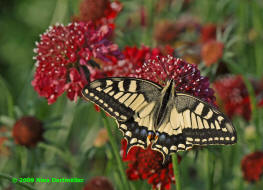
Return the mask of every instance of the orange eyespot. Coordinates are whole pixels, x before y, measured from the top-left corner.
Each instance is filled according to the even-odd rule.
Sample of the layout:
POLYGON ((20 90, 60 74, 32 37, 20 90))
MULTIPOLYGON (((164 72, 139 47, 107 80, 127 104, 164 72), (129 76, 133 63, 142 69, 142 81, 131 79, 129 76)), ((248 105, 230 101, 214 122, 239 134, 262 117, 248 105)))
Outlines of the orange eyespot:
POLYGON ((149 134, 147 137, 148 140, 150 141, 154 138, 152 134, 149 134))

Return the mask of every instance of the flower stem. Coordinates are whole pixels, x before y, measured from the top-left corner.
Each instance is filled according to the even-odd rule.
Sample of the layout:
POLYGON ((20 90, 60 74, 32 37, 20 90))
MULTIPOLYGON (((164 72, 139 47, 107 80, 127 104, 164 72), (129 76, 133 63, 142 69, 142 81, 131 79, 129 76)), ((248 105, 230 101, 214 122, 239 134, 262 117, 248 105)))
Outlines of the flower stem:
POLYGON ((66 16, 68 8, 68 0, 57 0, 54 12, 53 11, 53 15, 51 21, 51 25, 55 24, 57 22, 62 23, 64 20, 66 16))
POLYGON ((214 188, 214 176, 215 164, 215 160, 213 155, 211 155, 211 154, 207 149, 207 173, 208 177, 207 180, 208 178, 207 183, 208 181, 207 187, 208 185, 207 189, 209 190, 213 190, 214 188))
POLYGON ((147 8, 147 22, 146 20, 147 26, 146 30, 145 43, 147 45, 152 46, 153 44, 152 32, 154 27, 154 22, 156 15, 157 14, 155 10, 155 6, 156 0, 146 0, 148 1, 144 1, 147 8))
POLYGON ((177 154, 172 154, 172 158, 173 168, 175 179, 176 186, 176 190, 181 190, 181 186, 180 175, 180 171, 178 161, 177 154))
POLYGON ((117 165, 122 179, 124 186, 125 184, 125 189, 131 189, 130 186, 130 185, 126 177, 125 170, 120 156, 118 147, 116 142, 114 138, 108 121, 107 117, 104 112, 101 111, 101 115, 103 116, 103 121, 108 133, 110 143, 112 147, 114 156, 117 162, 117 165))
POLYGON ((37 190, 35 188, 25 183, 19 182, 18 179, 12 176, 10 176, 6 174, 0 173, 0 178, 3 178, 8 180, 15 184, 19 185, 27 189, 32 190, 37 190))

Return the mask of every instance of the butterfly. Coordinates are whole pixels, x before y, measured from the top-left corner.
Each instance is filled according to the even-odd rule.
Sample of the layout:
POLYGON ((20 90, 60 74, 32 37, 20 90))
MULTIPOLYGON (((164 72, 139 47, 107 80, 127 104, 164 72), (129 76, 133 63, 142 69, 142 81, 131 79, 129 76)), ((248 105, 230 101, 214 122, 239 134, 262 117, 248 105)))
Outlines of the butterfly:
POLYGON ((83 88, 82 93, 83 97, 88 101, 95 103, 110 115, 115 118, 119 128, 123 133, 124 137, 127 141, 127 152, 134 146, 138 146, 145 149, 150 145, 152 149, 158 151, 162 154, 164 163, 168 160, 170 154, 190 149, 195 145, 226 145, 236 143, 237 139, 236 132, 230 120, 214 106, 194 96, 184 93, 175 91, 175 84, 173 80, 169 80, 164 87, 151 81, 137 78, 125 77, 113 77, 100 79, 93 81, 83 88))

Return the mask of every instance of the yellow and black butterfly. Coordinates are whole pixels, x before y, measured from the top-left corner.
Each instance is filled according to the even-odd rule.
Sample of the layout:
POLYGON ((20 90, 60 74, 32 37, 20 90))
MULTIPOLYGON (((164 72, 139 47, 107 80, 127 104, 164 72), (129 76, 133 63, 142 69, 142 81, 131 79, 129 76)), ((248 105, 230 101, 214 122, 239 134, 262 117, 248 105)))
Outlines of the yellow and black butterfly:
POLYGON ((144 79, 125 77, 116 77, 112 78, 106 78, 93 81, 81 91, 85 99, 92 101, 116 119, 119 128, 123 133, 124 137, 127 141, 127 150, 134 146, 139 146, 146 149, 151 143, 151 148, 162 153, 164 160, 167 160, 170 154, 179 151, 183 151, 188 149, 195 145, 222 145, 233 144, 237 141, 236 132, 230 120, 216 108, 200 99, 191 95, 175 91, 173 80, 168 81, 165 88, 153 82, 144 79))

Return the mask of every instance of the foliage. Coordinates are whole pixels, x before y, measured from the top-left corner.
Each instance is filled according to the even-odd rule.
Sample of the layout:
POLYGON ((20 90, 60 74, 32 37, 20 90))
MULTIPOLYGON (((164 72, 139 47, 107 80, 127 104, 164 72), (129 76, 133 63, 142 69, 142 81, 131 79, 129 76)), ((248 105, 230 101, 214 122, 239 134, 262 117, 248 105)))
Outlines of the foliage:
MULTIPOLYGON (((263 39, 262 35, 263 27, 263 3, 259 0, 252 1, 242 0, 238 1, 226 0, 213 1, 209 0, 132 0, 120 0, 112 9, 106 0, 89 11, 100 11, 96 18, 92 18, 94 23, 93 29, 102 25, 107 25, 112 34, 98 33, 96 41, 102 48, 106 47, 110 49, 110 62, 94 55, 85 64, 89 65, 89 72, 94 78, 123 72, 121 68, 117 66, 115 61, 125 59, 127 68, 134 67, 130 73, 134 74, 137 67, 141 67, 146 58, 156 54, 163 55, 172 53, 192 64, 196 64, 202 75, 208 77, 217 97, 216 103, 221 111, 225 111, 231 119, 237 131, 238 141, 236 145, 230 146, 210 146, 179 153, 181 160, 176 170, 180 175, 180 187, 187 190, 196 189, 263 189, 262 168, 261 164, 249 164, 249 156, 255 152, 260 156, 263 151, 262 130, 263 118, 263 39), (255 166, 258 175, 252 177, 243 172, 252 171, 255 166), (117 55, 115 60, 115 43, 124 57, 117 55), (100 41, 106 37, 112 44, 100 41), (241 166, 246 160, 249 165, 241 166), (95 10, 99 7, 104 10, 95 10)), ((84 102, 80 97, 79 89, 74 86, 85 82, 76 83, 68 88, 76 89, 77 94, 71 95, 61 92, 58 98, 49 105, 47 100, 39 95, 34 89, 31 83, 34 78, 36 70, 34 57, 38 55, 38 51, 32 51, 39 46, 34 42, 43 40, 38 36, 56 23, 61 23, 68 27, 70 22, 88 22, 87 13, 84 20, 85 7, 90 8, 91 1, 87 4, 71 0, 26 0, 0 1, 0 23, 1 27, 0 38, 0 189, 84 189, 85 184, 96 176, 103 176, 107 178, 96 178, 91 181, 102 180, 110 190, 113 183, 114 189, 150 189, 151 185, 145 180, 128 180, 124 172, 128 168, 128 164, 120 159, 121 143, 122 135, 119 131, 113 119, 95 110, 93 104, 84 102), (43 123, 44 133, 36 145, 34 138, 34 146, 24 146, 16 140, 14 135, 15 123, 24 116, 33 116, 43 123), (76 177, 85 179, 84 183, 22 183, 12 184, 10 175, 16 178, 31 177, 38 178, 72 178, 76 177), (100 131, 107 128, 107 133, 100 131)), ((80 72, 84 65, 74 59, 74 67, 78 64, 76 72, 80 72)), ((252 161, 261 163, 263 159, 259 156, 252 161)), ((87 48, 89 44, 81 44, 78 50, 87 48)), ((27 135, 35 130, 19 133, 27 135)), ((71 80, 78 74, 72 74, 71 80)), ((175 183, 170 187, 175 190, 175 183)))

